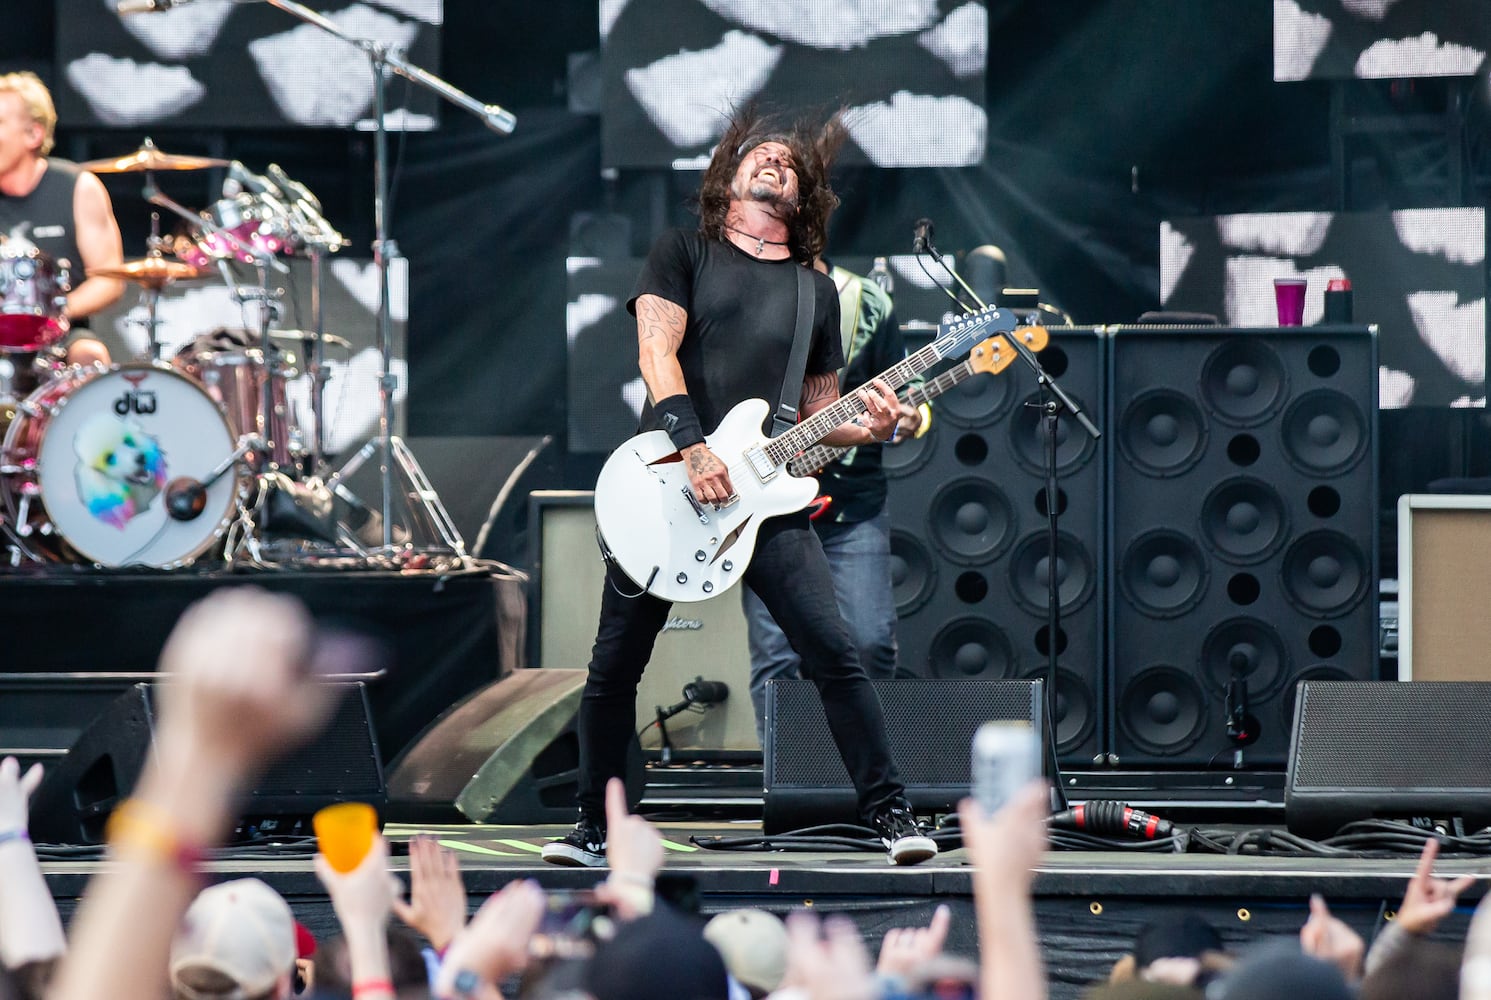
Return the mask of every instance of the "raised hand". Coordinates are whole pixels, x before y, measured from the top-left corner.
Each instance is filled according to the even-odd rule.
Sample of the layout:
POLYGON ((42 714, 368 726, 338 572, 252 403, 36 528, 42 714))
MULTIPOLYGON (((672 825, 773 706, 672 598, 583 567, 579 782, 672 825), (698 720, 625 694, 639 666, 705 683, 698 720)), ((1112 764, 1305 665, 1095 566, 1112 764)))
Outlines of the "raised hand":
POLYGON ((1439 850, 1439 841, 1432 837, 1426 841, 1416 870, 1409 882, 1397 913, 1397 922, 1406 932, 1418 935, 1431 933, 1442 919, 1454 910, 1458 895, 1475 883, 1474 877, 1467 875, 1452 879, 1435 878, 1432 873, 1439 850))
POLYGON ((1365 942, 1355 931, 1331 913, 1321 894, 1313 894, 1310 899, 1310 916, 1300 932, 1301 949, 1306 954, 1335 965, 1350 983, 1359 981, 1363 975, 1362 963, 1365 952, 1365 942))
POLYGON ((468 924, 454 939, 445 953, 434 993, 438 998, 456 995, 457 979, 466 974, 476 979, 472 986, 491 987, 508 976, 522 971, 528 963, 530 941, 540 925, 546 904, 542 889, 533 880, 512 881, 489 897, 468 924))
POLYGON ((902 979, 919 966, 942 952, 951 922, 951 911, 945 904, 937 907, 928 925, 924 927, 894 928, 887 933, 882 941, 876 970, 879 975, 902 979))
POLYGON ((43 771, 41 763, 35 764, 22 775, 16 757, 6 757, 0 764, 0 834, 27 830, 29 819, 29 799, 41 782, 43 771))
POLYGON ((467 897, 455 852, 442 847, 431 837, 420 835, 410 841, 410 887, 408 901, 396 897, 392 903, 394 913, 405 924, 424 936, 438 952, 443 952, 467 922, 467 897))
POLYGON ((872 1000, 880 994, 871 970, 868 953, 855 925, 846 917, 834 915, 824 920, 821 926, 816 915, 799 911, 789 914, 786 921, 788 940, 787 968, 782 987, 797 987, 811 1000, 872 1000))

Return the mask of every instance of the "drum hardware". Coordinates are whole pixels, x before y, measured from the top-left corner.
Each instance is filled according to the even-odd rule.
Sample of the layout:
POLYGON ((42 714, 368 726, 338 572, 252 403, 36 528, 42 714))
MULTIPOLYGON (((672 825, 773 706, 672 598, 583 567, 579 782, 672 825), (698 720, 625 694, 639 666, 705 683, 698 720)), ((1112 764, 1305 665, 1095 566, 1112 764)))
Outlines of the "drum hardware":
POLYGON ((193 280, 201 276, 201 269, 183 262, 166 260, 162 252, 167 241, 159 235, 159 212, 151 212, 152 230, 147 242, 147 254, 144 258, 124 262, 116 267, 89 268, 86 272, 89 277, 105 277, 125 280, 139 285, 141 301, 146 309, 146 318, 142 324, 146 330, 148 347, 147 358, 151 361, 159 361, 159 349, 157 309, 161 292, 166 285, 179 281, 193 280))
POLYGON ((71 328, 65 313, 66 297, 71 288, 69 261, 54 260, 33 245, 0 239, 0 352, 38 352, 61 340, 71 328))
POLYGON ((396 464, 412 482, 416 496, 440 529, 442 536, 463 565, 467 560, 464 543, 411 453, 393 433, 393 413, 396 379, 392 370, 392 321, 390 303, 389 268, 397 247, 388 234, 387 214, 389 165, 387 107, 387 79, 390 72, 423 87, 480 119, 488 128, 504 134, 513 131, 517 120, 509 111, 495 104, 485 105, 435 75, 408 62, 390 46, 375 39, 354 37, 323 15, 293 0, 266 0, 271 5, 365 52, 374 78, 374 239, 372 247, 378 282, 377 339, 382 370, 379 377, 380 411, 378 439, 383 546, 384 553, 391 554, 395 551, 392 510, 393 482, 396 464))

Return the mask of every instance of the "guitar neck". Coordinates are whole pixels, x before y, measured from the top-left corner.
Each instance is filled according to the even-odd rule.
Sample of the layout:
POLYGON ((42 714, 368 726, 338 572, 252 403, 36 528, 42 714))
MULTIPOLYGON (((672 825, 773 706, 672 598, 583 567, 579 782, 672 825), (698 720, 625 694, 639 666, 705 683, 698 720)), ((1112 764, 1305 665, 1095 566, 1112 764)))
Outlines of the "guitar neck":
MULTIPOLYGON (((842 424, 867 411, 865 405, 857 393, 852 392, 842 396, 835 402, 769 442, 765 445, 766 454, 774 464, 781 465, 811 448, 842 424)), ((877 376, 894 391, 898 391, 912 379, 929 369, 944 357, 942 341, 933 341, 877 376)))
MULTIPOLYGON (((965 361, 918 387, 909 388, 905 394, 905 401, 913 408, 928 402, 977 373, 971 361, 965 361)), ((798 476, 810 475, 853 449, 846 447, 817 444, 791 459, 788 464, 788 473, 798 476)))

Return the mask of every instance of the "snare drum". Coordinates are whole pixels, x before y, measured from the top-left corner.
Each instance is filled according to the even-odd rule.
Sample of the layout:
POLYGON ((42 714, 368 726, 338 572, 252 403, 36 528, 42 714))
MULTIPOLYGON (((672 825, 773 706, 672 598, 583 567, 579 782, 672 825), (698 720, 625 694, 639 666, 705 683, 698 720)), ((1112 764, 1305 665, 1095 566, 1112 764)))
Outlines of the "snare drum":
POLYGON ((222 408, 237 434, 256 433, 265 440, 270 460, 277 468, 288 469, 301 452, 287 395, 287 382, 300 374, 281 352, 280 361, 271 366, 256 343, 258 338, 244 330, 223 328, 196 337, 179 350, 173 361, 175 367, 196 379, 222 408))
POLYGON ((66 265, 59 266, 52 258, 33 246, 0 242, 0 352, 38 352, 66 336, 70 325, 64 313, 66 295, 70 288, 69 274, 66 265))
POLYGON ((243 484, 235 467, 208 488, 202 513, 184 521, 167 515, 166 484, 183 477, 202 482, 235 451, 236 438, 220 409, 194 380, 162 364, 71 367, 20 403, 4 439, 0 489, 13 531, 31 557, 56 561, 84 561, 109 567, 139 565, 170 569, 192 563, 219 542, 232 521, 243 484))

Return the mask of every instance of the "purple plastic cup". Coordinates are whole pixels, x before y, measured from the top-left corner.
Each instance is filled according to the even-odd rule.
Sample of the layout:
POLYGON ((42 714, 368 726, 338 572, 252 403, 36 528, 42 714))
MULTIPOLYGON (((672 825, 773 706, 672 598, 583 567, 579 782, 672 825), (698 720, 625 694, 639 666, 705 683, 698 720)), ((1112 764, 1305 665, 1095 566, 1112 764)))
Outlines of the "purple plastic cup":
POLYGON ((1279 326, 1298 326, 1302 325, 1307 283, 1305 278, 1274 278, 1274 285, 1279 326))

